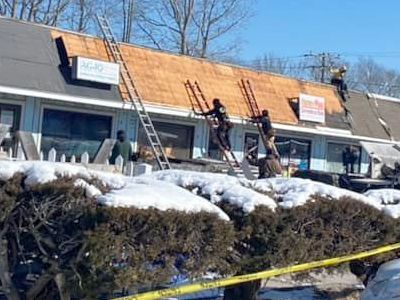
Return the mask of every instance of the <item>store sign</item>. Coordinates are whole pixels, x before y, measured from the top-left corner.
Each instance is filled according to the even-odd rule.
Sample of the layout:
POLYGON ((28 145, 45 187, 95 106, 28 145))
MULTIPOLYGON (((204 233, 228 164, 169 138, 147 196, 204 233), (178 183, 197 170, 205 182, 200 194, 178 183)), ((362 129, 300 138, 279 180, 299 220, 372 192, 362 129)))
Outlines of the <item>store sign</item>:
POLYGON ((117 85, 119 84, 119 64, 102 61, 81 57, 74 57, 72 67, 72 76, 74 79, 90 81, 108 84, 117 85))
POLYGON ((304 121, 308 121, 320 123, 325 123, 325 100, 323 97, 319 97, 305 94, 300 94, 299 101, 299 119, 304 121))

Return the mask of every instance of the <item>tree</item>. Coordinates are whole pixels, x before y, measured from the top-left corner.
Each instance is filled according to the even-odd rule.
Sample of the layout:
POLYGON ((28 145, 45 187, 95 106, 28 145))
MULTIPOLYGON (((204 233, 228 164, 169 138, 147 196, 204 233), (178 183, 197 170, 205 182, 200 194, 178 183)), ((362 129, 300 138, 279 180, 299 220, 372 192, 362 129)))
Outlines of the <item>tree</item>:
POLYGON ((214 0, 143 0, 139 9, 137 25, 142 34, 141 37, 144 43, 153 45, 160 49, 175 51, 181 54, 202 57, 225 54, 234 48, 232 44, 225 47, 219 47, 216 42, 223 37, 226 37, 246 21, 250 15, 251 2, 244 0, 228 0, 224 1, 214 0))
POLYGON ((63 15, 66 11, 72 0, 0 0, 0 13, 5 16, 22 20, 33 22, 40 23, 53 26, 59 26, 63 15))
POLYGON ((371 58, 360 58, 356 63, 351 66, 347 79, 350 88, 368 92, 369 92, 396 97, 400 97, 400 72, 385 67, 379 64, 371 58))

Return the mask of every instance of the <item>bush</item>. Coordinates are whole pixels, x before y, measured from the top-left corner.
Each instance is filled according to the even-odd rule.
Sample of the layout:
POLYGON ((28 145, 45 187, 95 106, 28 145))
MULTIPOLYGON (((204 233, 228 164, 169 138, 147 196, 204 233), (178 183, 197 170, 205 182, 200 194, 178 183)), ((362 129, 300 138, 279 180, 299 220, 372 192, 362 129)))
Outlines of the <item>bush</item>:
POLYGON ((75 178, 63 178, 47 184, 28 187, 24 187, 24 175, 18 174, 8 181, 0 183, 0 275, 1 287, 9 299, 70 299, 71 295, 78 298, 96 298, 102 293, 109 293, 114 289, 128 289, 136 284, 162 282, 179 272, 185 272, 190 276, 197 276, 207 271, 214 271, 224 274, 230 271, 227 261, 234 238, 234 232, 230 223, 221 220, 215 215, 204 213, 190 214, 174 211, 141 210, 132 208, 113 208, 98 206, 94 200, 85 198, 83 189, 74 186, 75 178))
MULTIPOLYGON (((339 256, 361 251, 399 241, 400 235, 400 222, 390 217, 370 206, 352 199, 328 200, 321 197, 315 197, 314 201, 310 201, 305 205, 290 209, 278 208, 275 213, 265 207, 259 207, 247 216, 241 210, 225 203, 221 206, 234 222, 237 233, 237 239, 235 243, 237 274, 243 274, 261 271, 273 267, 281 267, 339 256)), ((231 299, 233 295, 240 295, 241 299, 255 299, 255 294, 249 294, 249 290, 257 290, 253 288, 259 286, 259 281, 245 285, 229 288, 226 292, 226 299, 231 299)), ((393 253, 370 258, 370 260, 383 261, 392 257, 393 253)))

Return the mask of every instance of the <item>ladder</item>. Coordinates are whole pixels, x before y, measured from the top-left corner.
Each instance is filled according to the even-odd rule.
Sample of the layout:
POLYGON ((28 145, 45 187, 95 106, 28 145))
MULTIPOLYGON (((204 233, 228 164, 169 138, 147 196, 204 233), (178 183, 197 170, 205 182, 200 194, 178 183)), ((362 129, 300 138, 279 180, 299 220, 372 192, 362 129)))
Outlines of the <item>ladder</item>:
MULTIPOLYGON (((204 113, 211 109, 202 91, 198 82, 196 80, 193 84, 189 79, 185 83, 185 87, 187 91, 194 112, 199 112, 204 113)), ((215 129, 218 125, 218 121, 211 116, 204 116, 211 130, 210 131, 212 138, 217 144, 224 157, 226 162, 236 175, 240 169, 240 164, 232 150, 226 150, 223 146, 221 142, 216 133, 215 129)))
POLYGON ((149 115, 146 110, 138 90, 135 85, 133 77, 128 70, 126 62, 124 61, 120 47, 113 33, 106 17, 97 15, 96 17, 108 47, 111 52, 114 61, 120 65, 120 73, 125 87, 129 96, 129 102, 131 102, 131 109, 133 108, 138 114, 141 124, 144 129, 147 139, 152 149, 154 155, 161 170, 171 169, 171 166, 162 145, 159 137, 154 127, 154 125, 149 115))
MULTIPOLYGON (((239 86, 244 97, 252 118, 262 115, 260 110, 254 93, 252 88, 251 83, 249 80, 241 79, 239 83, 239 86)), ((260 122, 256 122, 257 127, 263 143, 266 150, 270 146, 262 128, 262 124, 260 122)), ((274 143, 272 143, 273 151, 278 154, 279 154, 277 149, 274 143)))

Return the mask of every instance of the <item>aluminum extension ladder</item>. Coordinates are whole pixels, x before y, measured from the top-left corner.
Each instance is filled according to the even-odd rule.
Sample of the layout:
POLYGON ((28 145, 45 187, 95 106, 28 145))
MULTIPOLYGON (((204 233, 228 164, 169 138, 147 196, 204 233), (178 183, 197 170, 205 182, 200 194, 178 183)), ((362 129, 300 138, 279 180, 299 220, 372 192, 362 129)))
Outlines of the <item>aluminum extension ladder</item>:
MULTIPOLYGON (((236 175, 240 172, 241 169, 240 164, 232 150, 226 150, 223 146, 221 142, 216 133, 215 129, 218 125, 218 121, 214 118, 210 116, 204 116, 211 130, 210 131, 212 138, 217 144, 225 159, 224 161, 228 164, 231 170, 233 170, 236 175)), ((204 113, 211 109, 202 91, 198 82, 196 80, 193 84, 190 80, 185 81, 185 86, 194 111, 204 113)))
POLYGON ((171 169, 171 166, 162 145, 159 137, 156 131, 149 115, 146 110, 141 97, 135 85, 133 77, 129 72, 125 61, 124 61, 120 47, 113 33, 106 17, 97 15, 96 17, 108 47, 112 54, 114 61, 120 65, 120 71, 123 82, 129 95, 129 100, 132 104, 131 108, 133 107, 138 114, 141 124, 143 127, 150 145, 152 149, 153 153, 156 158, 158 165, 161 170, 171 169))
MULTIPOLYGON (((249 80, 242 79, 239 83, 240 88, 243 95, 245 99, 252 118, 254 118, 258 116, 261 116, 261 112, 258 105, 255 95, 252 88, 251 83, 249 80)), ((267 137, 266 137, 262 128, 262 124, 260 122, 256 122, 257 127, 263 143, 266 150, 269 147, 267 137)), ((276 148, 275 144, 272 146, 276 149, 272 149, 277 152, 278 152, 276 148)))

